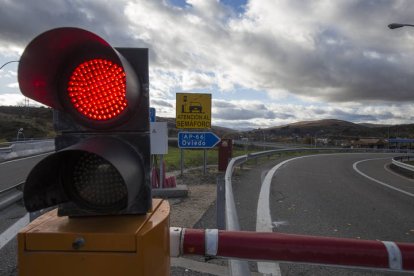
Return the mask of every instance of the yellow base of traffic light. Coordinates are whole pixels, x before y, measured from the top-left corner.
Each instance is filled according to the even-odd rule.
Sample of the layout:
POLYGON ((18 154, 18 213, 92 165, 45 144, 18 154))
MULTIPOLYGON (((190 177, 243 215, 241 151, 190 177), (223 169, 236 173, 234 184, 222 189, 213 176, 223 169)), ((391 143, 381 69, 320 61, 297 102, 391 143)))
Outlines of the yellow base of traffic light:
POLYGON ((55 210, 49 212, 35 220, 18 233, 18 263, 19 275, 43 276, 54 275, 86 275, 91 276, 120 275, 124 276, 131 275, 170 275, 169 222, 169 216, 170 208, 168 202, 163 200, 153 200, 153 209, 145 215, 133 215, 71 218, 67 217, 58 217, 55 210))

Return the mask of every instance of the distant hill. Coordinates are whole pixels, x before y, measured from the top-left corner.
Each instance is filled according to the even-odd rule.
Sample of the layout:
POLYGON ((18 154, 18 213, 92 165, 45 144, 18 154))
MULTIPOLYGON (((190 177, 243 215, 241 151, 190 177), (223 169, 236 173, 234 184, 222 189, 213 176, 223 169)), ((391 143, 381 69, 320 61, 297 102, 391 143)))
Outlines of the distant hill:
POLYGON ((0 142, 11 141, 16 141, 18 130, 22 128, 24 137, 27 139, 36 138, 47 138, 54 137, 55 133, 53 129, 52 109, 41 107, 30 107, 8 106, 0 106, 0 142))
POLYGON ((390 126, 386 125, 364 124, 357 124, 346 121, 334 119, 323 119, 325 120, 303 121, 290 124, 246 132, 247 136, 260 138, 264 135, 268 137, 322 137, 334 139, 355 139, 363 137, 375 137, 379 138, 398 137, 405 137, 414 138, 414 124, 402 125, 396 125, 390 126))
POLYGON ((377 128, 388 127, 392 127, 392 125, 382 124, 377 124, 365 123, 361 123, 360 125, 372 128, 377 128))
MULTIPOLYGON (((282 137, 322 137, 334 139, 353 139, 374 137, 379 138, 397 137, 414 138, 414 124, 394 125, 358 124, 346 121, 334 119, 323 119, 325 120, 305 121, 297 122, 281 126, 243 131, 239 131, 214 125, 211 130, 222 138, 230 138, 237 139, 241 137, 249 137, 253 139, 261 140, 265 137, 270 140, 282 137)), ((11 141, 16 140, 17 133, 20 128, 23 128, 23 132, 26 139, 35 138, 50 138, 55 136, 55 132, 53 128, 53 115, 52 109, 43 107, 0 106, 0 142, 11 141)), ((168 123, 169 137, 176 137, 178 132, 182 130, 176 128, 175 123, 175 118, 167 118, 157 117, 157 121, 164 121, 168 123)))
POLYGON ((302 121, 282 126, 275 127, 269 128, 271 129, 278 128, 291 127, 310 128, 317 127, 315 128, 330 127, 336 127, 340 126, 345 127, 356 127, 359 125, 354 123, 346 121, 334 119, 322 119, 324 120, 308 121, 302 121))
POLYGON ((325 120, 310 121, 306 121, 298 122, 282 126, 274 127, 262 130, 270 133, 269 134, 284 136, 292 136, 294 135, 302 137, 307 135, 310 136, 346 136, 376 136, 381 134, 376 132, 372 129, 361 125, 346 121, 334 119, 323 119, 325 120))
MULTIPOLYGON (((51 108, 39 107, 29 107, 7 106, 0 106, 0 142, 15 141, 17 137, 17 133, 20 128, 23 128, 23 134, 26 139, 35 138, 50 138, 55 136, 56 134, 53 128, 53 113, 51 108)), ((157 117, 157 121, 163 121, 167 122, 169 133, 169 137, 176 137, 180 129, 176 129, 175 124, 175 118, 165 118, 157 117)), ((220 137, 224 138, 237 131, 228 128, 213 126, 211 131, 215 133, 220 137)))

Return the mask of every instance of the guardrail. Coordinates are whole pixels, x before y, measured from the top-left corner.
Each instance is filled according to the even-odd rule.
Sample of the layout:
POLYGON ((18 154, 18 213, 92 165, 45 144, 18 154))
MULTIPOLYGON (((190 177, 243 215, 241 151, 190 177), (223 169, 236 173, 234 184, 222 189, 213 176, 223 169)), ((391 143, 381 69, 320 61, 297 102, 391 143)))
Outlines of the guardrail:
POLYGON ((54 139, 32 139, 30 140, 18 141, 14 142, 2 143, 0 145, 0 162, 27 156, 44 153, 50 151, 54 151, 55 147, 54 143, 54 139))
MULTIPOLYGON (((241 165, 247 161, 263 157, 289 152, 352 152, 356 153, 361 152, 378 152, 391 153, 396 152, 395 150, 383 149, 355 148, 357 149, 345 148, 293 148, 289 149, 281 149, 258 152, 236 157, 230 160, 225 175, 225 226, 226 230, 235 231, 240 231, 240 227, 232 190, 232 184, 231 179, 235 166, 241 165)), ((229 261, 229 267, 230 275, 251 275, 247 261, 231 259, 229 261)))
POLYGON ((398 167, 409 171, 412 172, 414 172, 414 166, 403 162, 412 161, 414 161, 414 156, 410 156, 406 155, 408 156, 402 156, 394 157, 392 160, 392 164, 393 164, 398 167))
POLYGON ((3 153, 11 153, 12 151, 12 146, 7 146, 9 147, 0 147, 0 154, 3 153))
POLYGON ((21 182, 5 189, 0 191, 0 210, 1 210, 14 203, 23 198, 23 194, 21 190, 25 182, 21 182), (12 191, 15 190, 14 192, 12 191))

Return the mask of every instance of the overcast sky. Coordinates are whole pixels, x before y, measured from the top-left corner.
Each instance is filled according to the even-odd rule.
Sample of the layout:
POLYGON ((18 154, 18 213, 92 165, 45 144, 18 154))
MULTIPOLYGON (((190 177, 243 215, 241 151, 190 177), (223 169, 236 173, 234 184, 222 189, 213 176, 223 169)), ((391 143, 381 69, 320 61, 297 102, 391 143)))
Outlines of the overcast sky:
MULTIPOLYGON (((351 121, 385 124, 414 123, 414 28, 388 29, 387 25, 393 22, 414 23, 414 1, 332 0, 311 1, 287 0, 119 0, 0 0, 0 65, 12 60, 18 60, 25 46, 37 35, 49 29, 66 26, 80 27, 96 33, 115 46, 134 47, 146 47, 150 49, 150 87, 151 105, 157 109, 157 116, 175 117, 175 93, 180 92, 199 92, 212 93, 213 105, 212 116, 214 125, 236 128, 254 128, 281 125, 298 121, 333 118, 351 121)), ((11 105, 20 104, 24 101, 17 83, 17 63, 10 63, 0 70, 0 105, 11 105)))

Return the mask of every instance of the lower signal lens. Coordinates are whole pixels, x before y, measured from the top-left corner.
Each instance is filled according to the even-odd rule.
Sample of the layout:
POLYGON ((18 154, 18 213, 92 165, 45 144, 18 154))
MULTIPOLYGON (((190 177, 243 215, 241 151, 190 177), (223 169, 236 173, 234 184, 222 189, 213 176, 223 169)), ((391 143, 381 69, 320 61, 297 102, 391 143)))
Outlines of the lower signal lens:
POLYGON ((127 199, 127 189, 121 176, 114 166, 112 165, 104 159, 94 154, 88 153, 84 153, 80 157, 74 167, 73 174, 73 188, 77 198, 83 201, 87 205, 94 208, 113 209, 124 207, 127 199))

